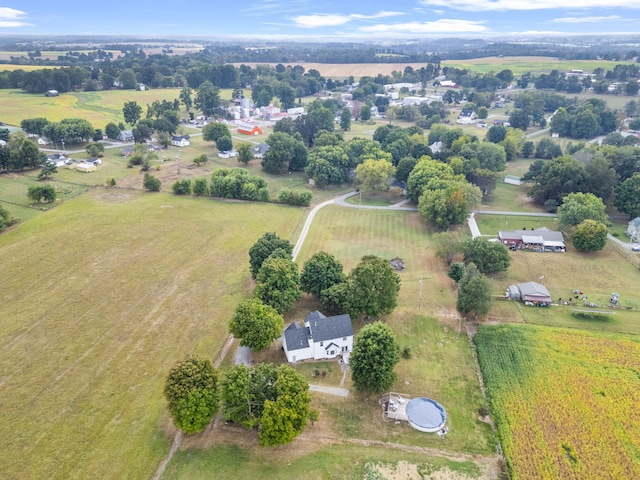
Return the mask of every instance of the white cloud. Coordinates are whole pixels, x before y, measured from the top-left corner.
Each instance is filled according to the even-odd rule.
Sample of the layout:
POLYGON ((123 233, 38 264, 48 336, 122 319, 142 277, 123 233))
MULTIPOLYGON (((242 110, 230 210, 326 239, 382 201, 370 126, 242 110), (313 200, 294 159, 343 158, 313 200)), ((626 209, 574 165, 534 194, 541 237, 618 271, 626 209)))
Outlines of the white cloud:
POLYGON ((389 17, 393 16, 404 15, 404 13, 402 12, 386 11, 381 11, 377 13, 372 15, 354 14, 349 15, 350 18, 361 19, 372 19, 389 17))
POLYGON ((311 28, 343 25, 351 20, 348 16, 341 15, 319 14, 313 14, 311 15, 300 15, 292 18, 296 25, 303 28, 311 28))
POLYGON ((382 24, 360 27, 360 31, 372 33, 470 33, 485 32, 489 30, 480 22, 455 19, 444 19, 431 22, 414 22, 390 24, 382 24))
POLYGON ((452 9, 471 11, 503 11, 516 10, 520 11, 564 8, 568 9, 609 8, 621 7, 626 8, 640 8, 640 3, 634 3, 627 0, 608 0, 604 2, 601 0, 565 0, 560 4, 555 0, 420 0, 421 4, 427 6, 446 7, 452 9))
POLYGON ((580 17, 567 17, 557 18, 549 21, 555 23, 569 23, 573 24, 584 23, 596 23, 622 20, 622 17, 615 15, 608 16, 602 16, 580 17))
POLYGON ((355 14, 350 14, 346 15, 340 14, 319 14, 301 15, 291 18, 297 26, 304 28, 311 28, 343 25, 354 19, 362 20, 363 19, 371 19, 384 18, 394 16, 403 15, 403 12, 385 11, 381 11, 373 15, 355 14))
POLYGON ((0 28, 12 28, 26 26, 30 26, 32 25, 23 21, 22 22, 22 18, 27 16, 26 12, 19 10, 7 7, 0 7, 0 28))

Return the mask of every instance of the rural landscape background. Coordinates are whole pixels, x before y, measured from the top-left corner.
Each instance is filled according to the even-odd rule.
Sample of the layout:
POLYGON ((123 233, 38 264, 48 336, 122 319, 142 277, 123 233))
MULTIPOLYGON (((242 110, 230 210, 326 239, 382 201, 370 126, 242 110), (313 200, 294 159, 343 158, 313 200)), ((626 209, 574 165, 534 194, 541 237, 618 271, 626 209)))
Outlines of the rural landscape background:
MULTIPOLYGON (((0 205, 13 219, 0 234, 1 301, 0 312, 0 478, 271 478, 598 479, 640 478, 640 342, 640 258, 625 232, 632 215, 613 204, 623 180, 640 177, 637 137, 640 38, 602 36, 601 42, 545 36, 532 41, 443 40, 386 44, 183 40, 79 36, 44 41, 23 33, 0 38, 0 131, 7 129, 6 153, 0 172, 0 205), (257 432, 223 420, 218 414, 201 434, 183 435, 175 428, 162 390, 171 367, 190 353, 207 358, 223 373, 239 362, 239 340, 229 336, 229 323, 239 303, 253 295, 248 249, 267 231, 300 246, 299 269, 317 251, 329 252, 350 272, 366 254, 403 261, 396 309, 381 318, 392 330, 402 354, 391 391, 436 399, 447 410, 447 435, 428 434, 384 419, 376 395, 359 393, 337 361, 293 364, 310 385, 348 390, 347 397, 312 391, 311 406, 320 413, 293 442, 276 447, 259 446, 257 432), (470 209, 482 235, 494 239, 500 230, 547 228, 559 230, 558 212, 531 194, 535 179, 517 186, 502 182, 505 175, 524 177, 538 166, 569 157, 583 169, 601 157, 614 178, 605 204, 609 238, 599 251, 584 253, 573 246, 568 229, 566 253, 508 251, 509 267, 487 275, 493 297, 487 314, 460 313, 457 307, 458 289, 441 249, 444 230, 465 242, 472 238, 466 221, 444 225, 426 220, 419 202, 406 201, 401 189, 369 193, 352 171, 346 181, 310 182, 314 174, 300 167, 269 171, 258 157, 245 163, 224 156, 202 122, 228 125, 233 147, 270 143, 278 123, 255 117, 263 132, 251 137, 235 131, 246 103, 258 104, 256 90, 273 86, 267 105, 287 113, 287 87, 293 91, 293 108, 303 108, 307 119, 324 108, 338 144, 374 139, 389 158, 396 152, 381 140, 381 130, 407 132, 405 159, 415 149, 471 178, 469 145, 491 143, 490 125, 503 126, 519 143, 501 169, 484 175, 482 202, 470 209), (42 179, 43 164, 13 168, 12 141, 45 137, 24 132, 25 120, 42 118, 53 123, 77 117, 101 132, 93 141, 41 143, 42 154, 64 153, 73 165, 88 162, 93 143, 104 145, 96 170, 87 174, 64 166, 42 179), (169 137, 189 135, 189 145, 160 148, 135 166, 122 151, 135 143, 107 137, 106 126, 111 123, 132 129, 123 108, 129 101, 141 106, 141 120, 162 118, 148 108, 176 102, 179 123, 169 137), (269 202, 179 193, 174 186, 181 181, 211 180, 213 172, 238 167, 266 181, 269 202), (554 135, 553 115, 561 109, 573 116, 586 108, 612 120, 613 130, 588 136, 554 135), (555 302, 547 309, 502 299, 509 284, 542 281, 555 302), (188 89, 197 98, 209 78, 219 99, 211 115, 180 97, 188 89), (282 190, 313 193, 309 206, 288 205, 278 200, 282 190), (508 125, 516 113, 537 104, 543 115, 529 113, 523 130, 508 125), (26 193, 46 184, 57 193, 53 202, 35 200, 26 193), (70 83, 67 91, 53 89, 54 71, 63 71, 70 83), (580 292, 599 306, 579 315, 583 299, 564 305, 580 292), (429 96, 437 99, 427 108, 393 102, 429 96), (470 123, 459 122, 466 105, 486 114, 470 123), (560 150, 555 156, 534 150, 544 139, 560 150), (445 146, 440 158, 428 138, 440 134, 445 146), (305 238, 301 234, 312 209, 326 202, 316 213, 305 238), (157 192, 145 185, 145 172, 161 181, 157 192), (370 119, 361 118, 362 106, 376 107, 370 119), (133 73, 133 87, 123 86, 124 71, 133 73), (531 154, 522 153, 525 142, 533 143, 531 154), (340 116, 354 102, 346 123, 340 116), (621 303, 608 303, 614 291, 621 303)), ((317 297, 305 293, 285 315, 285 325, 324 307, 317 297)), ((280 339, 263 351, 249 353, 249 363, 287 363, 280 339)), ((310 158, 320 149, 317 131, 304 146, 310 158)), ((152 131, 138 144, 159 143, 160 130, 152 131)), ((356 332, 374 319, 353 318, 356 332)), ((465 262, 459 248, 452 261, 465 262)))

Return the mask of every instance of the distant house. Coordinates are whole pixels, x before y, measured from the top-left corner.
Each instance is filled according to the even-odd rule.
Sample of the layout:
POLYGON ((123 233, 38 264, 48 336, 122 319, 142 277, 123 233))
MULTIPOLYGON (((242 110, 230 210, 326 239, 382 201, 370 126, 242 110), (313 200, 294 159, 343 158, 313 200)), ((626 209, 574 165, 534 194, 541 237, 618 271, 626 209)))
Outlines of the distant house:
POLYGON ((125 147, 120 150, 121 157, 127 157, 132 155, 133 153, 133 148, 131 147, 125 147))
POLYGON ((262 129, 257 125, 243 122, 238 124, 237 128, 237 132, 240 133, 247 135, 254 135, 252 136, 258 135, 263 133, 262 129))
POLYGON ((510 122, 509 122, 505 120, 495 120, 493 123, 493 125, 497 125, 506 127, 510 127, 510 122))
POLYGON ((441 80, 436 84, 439 86, 447 88, 457 88, 458 86, 456 83, 450 80, 441 80))
POLYGON ((534 230, 499 231, 498 236, 499 241, 508 247, 530 249, 541 251, 565 252, 565 245, 562 233, 558 231, 553 231, 545 227, 542 227, 534 230))
POLYGON ((552 300, 548 290, 541 284, 534 282, 528 282, 515 285, 508 286, 507 294, 510 299, 518 301, 530 302, 535 305, 544 304, 549 304, 552 300))
POLYGON ((294 322, 286 327, 282 336, 282 343, 288 362, 293 363, 299 361, 311 359, 317 360, 334 358, 341 356, 346 363, 353 348, 354 332, 351 321, 350 316, 346 314, 331 317, 327 317, 317 310, 307 315, 304 320, 304 326, 294 322))
POLYGON ((231 150, 229 151, 222 151, 218 152, 218 157, 221 158, 230 158, 238 156, 238 152, 235 150, 231 150))
POLYGON ((117 140, 125 142, 130 142, 134 141, 134 136, 132 130, 122 130, 118 135, 117 140))
POLYGON ((636 242, 640 242, 640 217, 636 217, 636 218, 630 221, 628 225, 627 233, 632 240, 636 242))
POLYGON ((172 136, 171 140, 171 144, 175 146, 182 147, 189 146, 190 144, 190 139, 189 135, 185 135, 181 136, 172 136))
POLYGON ((255 158, 260 159, 264 158, 269 149, 269 145, 265 143, 260 143, 262 144, 259 144, 253 148, 253 153, 255 158))
POLYGON ((46 97, 52 97, 59 96, 59 92, 56 90, 51 89, 53 90, 48 90, 45 94, 46 97))
POLYGON ((47 155, 47 163, 54 165, 57 167, 63 167, 67 161, 68 159, 63 154, 57 153, 58 154, 53 154, 47 155))
POLYGON ((458 120, 457 118, 456 123, 461 124, 468 124, 472 122, 476 117, 476 115, 474 111, 469 109, 463 109, 459 115, 458 120))

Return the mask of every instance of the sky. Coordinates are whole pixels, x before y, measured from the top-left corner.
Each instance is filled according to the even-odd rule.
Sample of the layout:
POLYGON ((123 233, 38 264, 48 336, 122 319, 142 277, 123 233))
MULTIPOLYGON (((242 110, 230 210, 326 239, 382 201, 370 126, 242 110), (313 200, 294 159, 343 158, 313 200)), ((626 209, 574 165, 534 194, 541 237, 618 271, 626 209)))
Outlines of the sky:
POLYGON ((381 40, 387 38, 417 38, 453 36, 466 37, 484 37, 508 35, 548 35, 640 33, 640 1, 634 0, 388 0, 347 1, 317 0, 205 0, 201 2, 181 0, 139 0, 135 1, 113 0, 95 3, 72 0, 0 0, 0 34, 67 34, 184 36, 189 37, 204 36, 246 38, 292 38, 381 40))

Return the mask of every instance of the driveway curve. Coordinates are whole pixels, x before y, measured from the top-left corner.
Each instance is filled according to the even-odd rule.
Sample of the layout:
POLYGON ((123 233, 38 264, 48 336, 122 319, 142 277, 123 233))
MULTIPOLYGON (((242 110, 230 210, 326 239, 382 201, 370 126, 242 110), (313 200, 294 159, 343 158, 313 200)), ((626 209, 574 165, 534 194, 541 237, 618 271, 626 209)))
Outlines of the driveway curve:
POLYGON ((293 249, 292 258, 295 261, 302 247, 314 218, 317 212, 321 209, 329 205, 335 204, 344 207, 362 209, 370 209, 404 211, 417 211, 417 207, 405 207, 409 200, 404 200, 393 205, 389 206, 382 206, 360 205, 353 204, 346 202, 346 199, 355 195, 359 195, 357 191, 352 191, 321 203, 312 209, 307 218, 300 234, 293 249))

